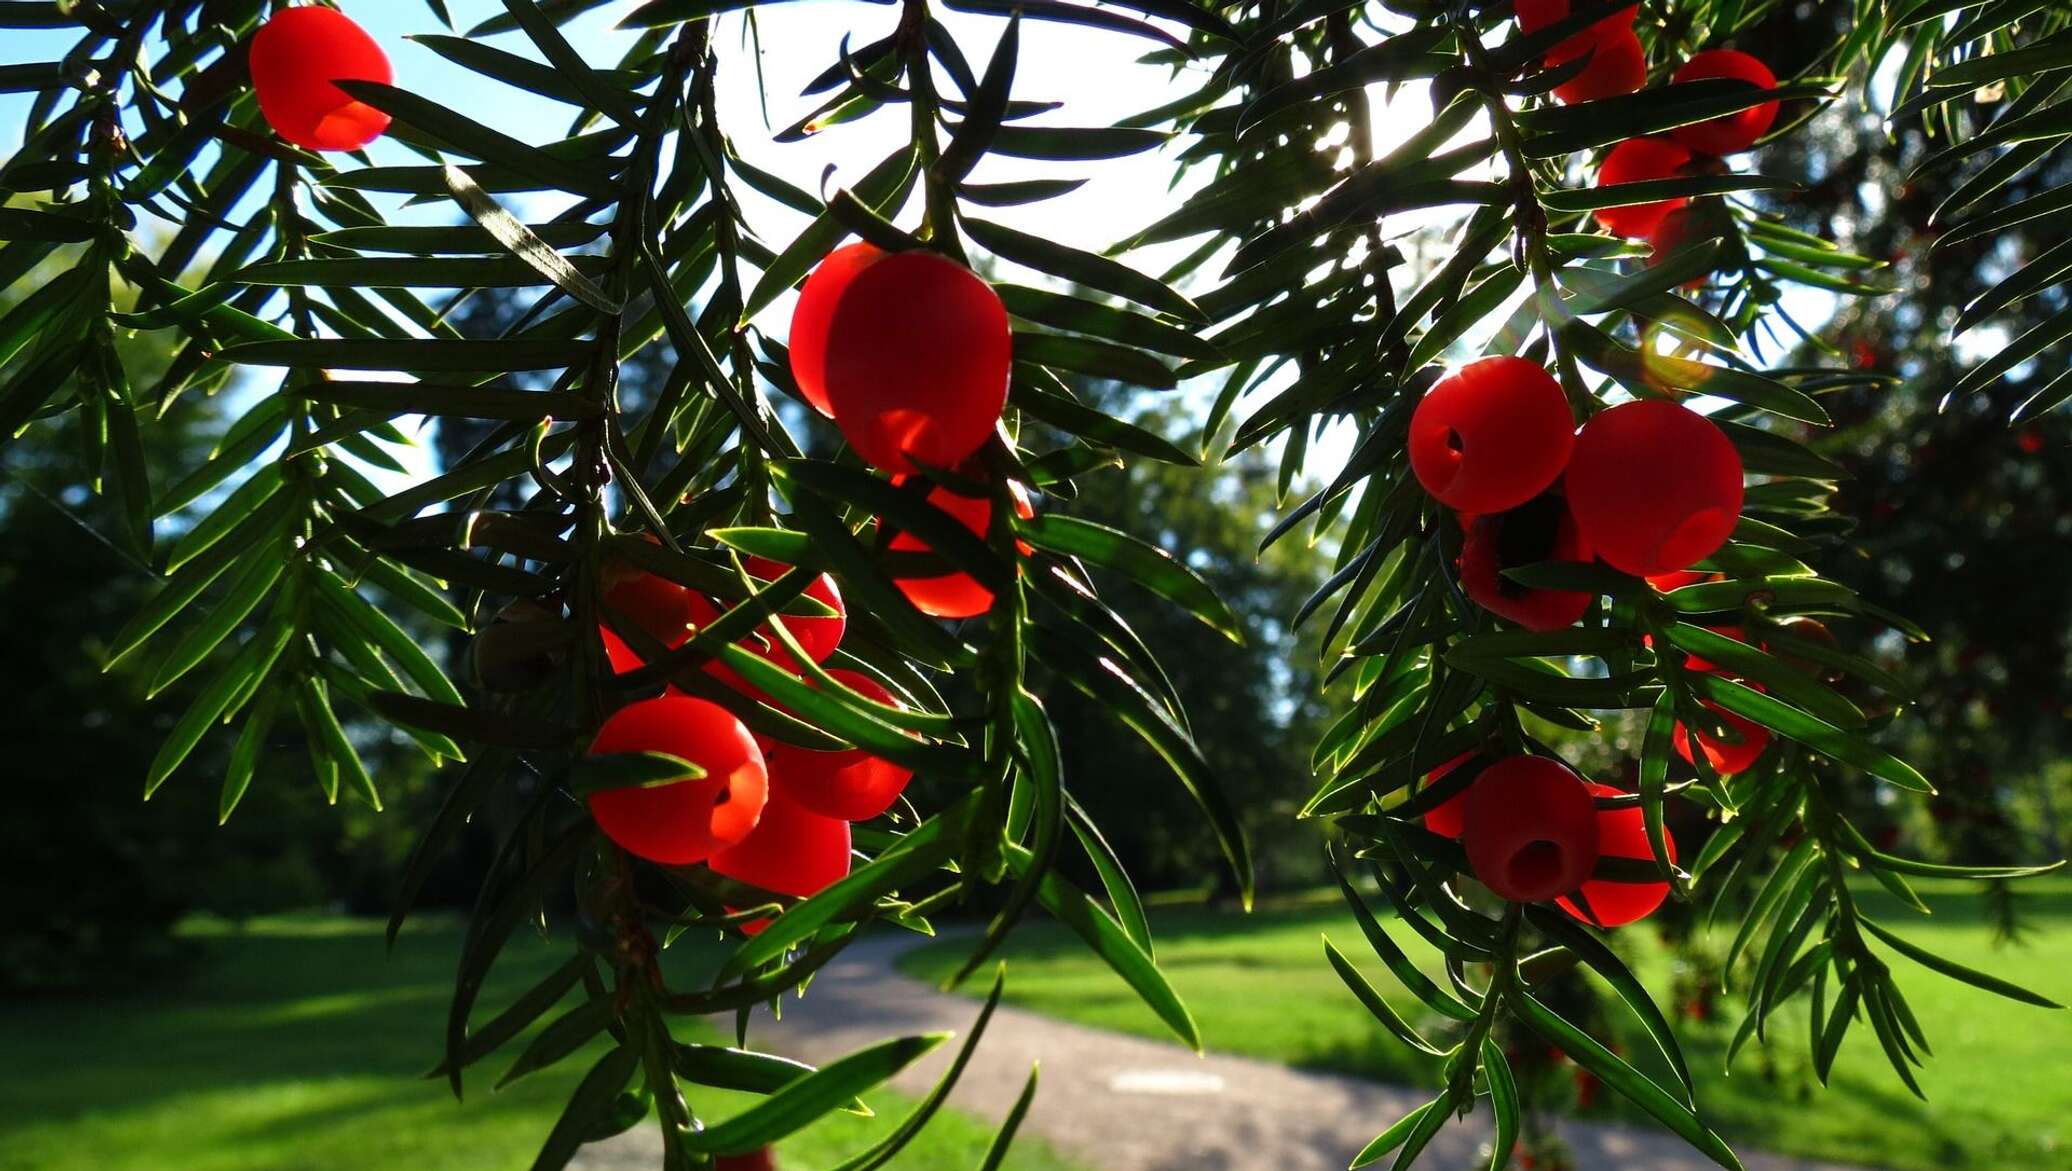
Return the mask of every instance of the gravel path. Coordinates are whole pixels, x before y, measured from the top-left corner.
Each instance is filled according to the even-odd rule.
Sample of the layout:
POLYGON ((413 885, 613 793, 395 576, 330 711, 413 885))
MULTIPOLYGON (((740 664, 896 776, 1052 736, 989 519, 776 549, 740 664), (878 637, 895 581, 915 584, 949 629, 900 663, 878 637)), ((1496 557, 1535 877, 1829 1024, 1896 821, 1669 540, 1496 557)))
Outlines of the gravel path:
MULTIPOLYGON (((1229 1056, 1198 1057, 1178 1046, 1062 1022, 1002 1004, 950 1099, 951 1106, 988 1119, 1002 1119, 1019 1093, 1032 1062, 1042 1062, 1041 1087, 1021 1134, 1035 1134, 1099 1171, 1344 1171, 1353 1155, 1396 1118, 1429 1099, 1429 1093, 1229 1056)), ((818 1064, 894 1034, 968 1029, 979 1005, 898 973, 894 958, 926 940, 906 933, 886 933, 861 939, 821 972, 805 998, 786 1001, 781 1021, 760 1012, 749 1034, 755 1045, 818 1064)), ((1561 1129, 1584 1171, 1700 1171, 1714 1166, 1666 1133, 1596 1123, 1564 1122, 1561 1129)), ((646 1124, 625 1136, 585 1150, 573 1165, 581 1171, 648 1171, 659 1166, 659 1140, 646 1124)), ((1487 1135, 1485 1112, 1443 1130, 1418 1165, 1442 1171, 1470 1166, 1487 1135)), ((917 1097, 931 1086, 957 1046, 951 1041, 905 1072, 894 1084, 917 1097)), ((1838 1165, 1744 1153, 1748 1171, 1853 1171, 1838 1165)), ((894 1166, 919 1171, 968 1171, 921 1167, 896 1159, 894 1166)), ((714 1023, 731 1033, 732 1017, 714 1023)))

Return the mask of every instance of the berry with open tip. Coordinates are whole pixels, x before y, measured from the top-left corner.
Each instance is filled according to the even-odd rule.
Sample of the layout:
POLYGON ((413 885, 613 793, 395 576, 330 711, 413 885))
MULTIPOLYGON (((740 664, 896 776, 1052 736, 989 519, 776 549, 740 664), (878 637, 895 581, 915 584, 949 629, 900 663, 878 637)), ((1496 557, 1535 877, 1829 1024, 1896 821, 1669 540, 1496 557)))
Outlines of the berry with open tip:
POLYGON ((1574 442, 1574 418, 1559 383, 1538 364, 1512 356, 1493 356, 1471 362, 1437 382, 1418 403, 1409 423, 1408 446, 1413 471, 1426 491, 1444 505, 1466 514, 1496 513, 1520 506, 1547 489, 1562 473, 1574 442))
POLYGON ((1584 780, 1562 763, 1544 756, 1512 756, 1487 767, 1470 790, 1464 811, 1462 840, 1473 875, 1498 896, 1514 902, 1540 902, 1573 891, 1589 877, 1599 855, 1599 828, 1593 798, 1584 780))
POLYGON ((628 787, 599 791, 588 797, 592 815, 607 836, 626 851, 660 864, 685 865, 705 860, 717 850, 744 840, 757 824, 768 795, 765 761, 748 730, 737 718, 716 705, 690 696, 672 695, 635 702, 613 714, 601 726, 589 750, 594 755, 647 752, 666 753, 701 767, 705 776, 652 787, 628 787))
POLYGON ((1481 607, 1530 630, 1543 632, 1563 629, 1574 624, 1587 612, 1596 597, 1594 593, 1527 587, 1504 576, 1504 571, 1547 561, 1589 562, 1592 558, 1562 497, 1549 492, 1506 512, 1463 519, 1465 535, 1459 562, 1460 584, 1467 597, 1481 607))

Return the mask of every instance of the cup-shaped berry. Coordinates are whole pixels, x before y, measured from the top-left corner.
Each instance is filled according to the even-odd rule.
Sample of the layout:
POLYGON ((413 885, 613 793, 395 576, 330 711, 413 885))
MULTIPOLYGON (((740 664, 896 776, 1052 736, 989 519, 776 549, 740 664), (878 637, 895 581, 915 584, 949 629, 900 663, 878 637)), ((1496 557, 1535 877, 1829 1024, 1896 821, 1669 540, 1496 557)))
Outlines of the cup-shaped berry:
MULTIPOLYGON (((865 821, 886 812, 912 778, 911 770, 856 748, 833 751, 817 751, 772 741, 767 752, 772 788, 811 812, 846 821, 865 821)), ((870 676, 844 668, 834 668, 827 674, 844 686, 881 705, 901 709, 906 707, 892 692, 870 676)))
POLYGON ((777 1171, 772 1149, 767 1146, 749 1154, 717 1157, 713 1171, 777 1171))
POLYGON ((1004 306, 990 286, 962 265, 927 250, 890 253, 856 272, 836 299, 828 324, 820 372, 828 410, 849 444, 869 463, 895 474, 956 466, 979 449, 993 433, 1007 397, 1012 357, 1011 333, 1004 306))
POLYGON ((389 115, 352 97, 334 83, 341 79, 393 83, 392 67, 383 49, 359 24, 335 9, 311 6, 280 9, 260 27, 249 46, 249 66, 261 114, 280 136, 295 145, 318 151, 349 151, 361 149, 379 137, 391 123, 389 115))
POLYGON ((1437 382, 1418 403, 1409 424, 1408 443, 1412 469, 1425 490, 1442 504, 1466 514, 1496 513, 1520 506, 1547 489, 1562 474, 1574 442, 1574 419, 1560 385, 1539 365, 1513 356, 1495 356, 1471 362, 1437 382))
MULTIPOLYGON (((1713 119, 1676 128, 1671 135, 1694 152, 1714 156, 1724 156, 1748 150, 1772 127, 1779 110, 1779 103, 1773 100, 1713 119)), ((1673 82, 1682 83, 1712 79, 1727 79, 1742 82, 1761 89, 1775 89, 1775 75, 1761 60, 1737 50, 1717 49, 1697 53, 1673 74, 1673 82)))
MULTIPOLYGON (((850 873, 851 832, 848 822, 815 814, 773 789, 754 830, 742 840, 712 854, 709 864, 712 871, 764 890, 807 899, 850 873)), ((769 920, 757 920, 742 925, 744 933, 755 935, 766 927, 769 920)))
MULTIPOLYGON (((1464 813, 1469 789, 1463 789, 1426 813, 1422 819, 1424 827, 1431 832, 1449 838, 1457 839, 1462 836, 1464 813)), ((1437 782, 1460 767, 1475 759, 1478 753, 1471 751, 1456 757, 1428 773, 1425 780, 1428 786, 1437 782)))
POLYGON ((869 242, 857 241, 836 249, 820 262, 803 286, 793 314, 788 341, 791 370, 795 381, 806 402, 823 415, 832 415, 826 388, 826 363, 830 328, 838 305, 857 275, 888 255, 869 242))
MULTIPOLYGON (((1675 178, 1690 160, 1691 154, 1685 147, 1671 140, 1645 137, 1623 140, 1610 150, 1599 167, 1595 182, 1597 188, 1614 188, 1619 185, 1675 178)), ((1596 209, 1593 214, 1600 225, 1613 234, 1632 239, 1647 239, 1654 234, 1670 214, 1688 204, 1688 199, 1681 196, 1596 209)))
MULTIPOLYGON (((835 612, 831 615, 779 614, 785 628, 814 661, 823 661, 837 648, 846 628, 846 610, 838 588, 831 577, 822 573, 802 593, 835 612)), ((768 620, 735 644, 794 675, 800 673, 789 651, 783 647, 768 620)), ((691 594, 690 628, 693 634, 713 624, 734 608, 734 601, 722 606, 704 594, 691 594)), ((746 681, 731 665, 716 657, 703 664, 705 672, 743 694, 759 700, 768 700, 766 694, 746 681)), ((744 557, 743 566, 759 591, 790 571, 791 566, 761 557, 744 557)))
POLYGON ((660 751, 687 761, 705 770, 701 778, 648 787, 629 787, 600 791, 589 796, 589 807, 600 828, 618 846, 640 857, 663 864, 684 865, 706 860, 719 850, 744 840, 756 826, 768 796, 767 773, 762 755, 746 726, 719 706, 693 697, 674 695, 639 701, 615 712, 600 728, 589 750, 594 755, 660 751))
POLYGON ((1647 71, 1644 47, 1631 27, 1621 27, 1587 39, 1577 45, 1573 37, 1546 58, 1548 66, 1561 66, 1587 53, 1590 57, 1579 73, 1555 87, 1554 96, 1564 104, 1578 104, 1637 92, 1645 84, 1647 71))
POLYGON ((1539 902, 1576 890, 1590 876, 1599 855, 1598 821, 1592 795, 1584 780, 1559 761, 1537 756, 1514 756, 1487 767, 1470 790, 1464 812, 1462 840, 1473 875, 1498 896, 1514 902, 1539 902))
POLYGON ((1744 493, 1741 459, 1730 440, 1714 422, 1673 402, 1648 398, 1602 410, 1582 427, 1564 479, 1564 489, 1585 543, 1598 557, 1624 573, 1648 577, 1684 570, 1721 548, 1739 521, 1744 493))
MULTIPOLYGON (((1720 717, 1726 727, 1737 737, 1731 740, 1700 728, 1696 735, 1698 745, 1714 771, 1723 776, 1732 776, 1746 771, 1758 761, 1769 744, 1771 735, 1767 729, 1706 699, 1702 705, 1720 717)), ((1691 730, 1679 722, 1673 732, 1672 742, 1679 755, 1687 762, 1695 764, 1691 743, 1691 730)))
MULTIPOLYGON (((674 650, 689 639, 697 598, 691 591, 669 580, 620 560, 608 558, 599 571, 600 602, 622 624, 629 623, 666 648, 674 650)), ((601 624, 603 641, 614 672, 627 673, 643 665, 641 657, 605 623, 601 624)), ((659 543, 650 533, 646 535, 648 542, 659 543)))
MULTIPOLYGON (((1629 882, 1594 877, 1581 885, 1580 892, 1590 911, 1586 915, 1582 905, 1565 896, 1557 904, 1571 916, 1606 927, 1624 926, 1652 914, 1667 898, 1670 886, 1665 882, 1629 882)), ((1639 804, 1597 809, 1600 857, 1648 861, 1654 857, 1639 804)), ((1623 796, 1620 790, 1594 782, 1589 786, 1594 797, 1605 798, 1623 796)), ((1664 832, 1669 861, 1677 861, 1675 841, 1664 832)))
POLYGON ((1592 557, 1561 495, 1546 493, 1506 512, 1463 518, 1465 536, 1459 563, 1462 592, 1478 605, 1529 630, 1545 632, 1570 627, 1586 613, 1597 595, 1591 593, 1528 587, 1504 576, 1504 571, 1547 561, 1589 562, 1592 557))
MULTIPOLYGON (((971 576, 960 571, 926 576, 894 575, 894 583, 920 612, 939 618, 956 619, 975 617, 991 610, 995 594, 971 576)), ((993 515, 991 497, 967 495, 946 485, 936 485, 925 498, 928 504, 946 513, 976 535, 987 535, 993 515)), ((917 536, 897 529, 885 547, 893 553, 930 553, 930 547, 917 536)), ((1009 488, 1016 515, 1026 520, 1035 517, 1034 509, 1020 484, 1010 482, 1009 488)), ((958 474, 973 479, 985 473, 967 467, 958 474)), ((1028 547, 1018 542, 1021 552, 1029 552, 1028 547)))

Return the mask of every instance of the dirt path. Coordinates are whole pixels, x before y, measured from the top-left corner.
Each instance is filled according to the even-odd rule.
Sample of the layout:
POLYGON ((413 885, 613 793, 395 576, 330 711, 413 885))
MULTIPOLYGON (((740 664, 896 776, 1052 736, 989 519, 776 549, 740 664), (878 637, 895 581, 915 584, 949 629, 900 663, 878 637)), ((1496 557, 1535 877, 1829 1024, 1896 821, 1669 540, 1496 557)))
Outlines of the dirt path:
MULTIPOLYGON (((1429 1093, 1227 1056, 1198 1057, 1175 1045, 1088 1028, 1002 1005, 950 1100, 951 1106, 994 1121, 1006 1115, 1034 1061, 1042 1062, 1041 1088, 1023 1129, 1100 1171, 1344 1171, 1353 1155, 1392 1121, 1429 1098, 1429 1093)), ((781 1021, 760 1013, 750 1035, 756 1045, 818 1064, 894 1034, 969 1029, 979 1004, 902 975, 892 962, 900 952, 926 941, 903 933, 871 936, 856 943, 821 973, 806 998, 786 1001, 781 1021)), ((1604 1124, 1565 1122, 1561 1129, 1584 1171, 1700 1171, 1714 1166, 1665 1133, 1604 1124)), ((583 1152, 574 1166, 582 1171, 647 1171, 659 1165, 659 1143, 650 1125, 583 1152)), ((1486 1134, 1486 1113, 1443 1130, 1418 1165, 1442 1171, 1470 1166, 1486 1134)), ((956 1046, 951 1042, 909 1070, 894 1084, 915 1096, 931 1087, 956 1046)), ((1852 1171, 1833 1165, 1743 1152, 1748 1171, 1852 1171)))

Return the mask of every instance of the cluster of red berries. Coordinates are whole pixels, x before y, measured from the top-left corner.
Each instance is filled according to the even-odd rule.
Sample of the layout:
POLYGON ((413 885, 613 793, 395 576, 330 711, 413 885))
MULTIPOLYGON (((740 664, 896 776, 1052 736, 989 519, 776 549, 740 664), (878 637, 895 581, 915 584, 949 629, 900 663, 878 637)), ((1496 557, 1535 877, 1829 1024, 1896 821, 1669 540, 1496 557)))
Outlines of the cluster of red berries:
MULTIPOLYGON (((834 422, 856 454, 902 483, 923 470, 954 469, 957 480, 983 485, 988 475, 974 456, 994 433, 1007 399, 1012 363, 1012 334, 1004 306, 989 284, 955 261, 926 249, 890 252, 861 240, 838 249, 823 260, 804 284, 793 315, 789 340, 791 371, 805 402, 834 422)), ((893 579, 918 610, 937 618, 969 618, 990 610, 994 595, 966 573, 893 579)), ((989 499, 938 483, 926 500, 979 536, 987 533, 994 513, 989 499)), ((926 553, 928 545, 908 532, 892 532, 885 547, 893 553, 926 553)), ((1020 486, 1009 481, 1015 512, 1026 519, 1035 514, 1020 486)))
MULTIPOLYGON (((590 797, 591 813, 608 838, 637 856, 668 865, 707 864, 716 872, 765 890, 802 898, 817 893, 850 871, 850 824, 885 813, 912 778, 910 770, 859 749, 815 751, 756 736, 740 720, 717 704, 671 689, 666 695, 629 704, 605 721, 590 748, 593 754, 661 752, 689 761, 704 770, 704 777, 657 786, 608 789, 590 797)), ((601 599, 605 608, 667 648, 679 647, 731 608, 644 570, 607 567, 601 599)), ((847 627, 844 606, 834 580, 822 574, 804 592, 833 614, 777 617, 802 652, 818 663, 834 653, 847 627)), ((825 673, 844 688, 888 709, 905 707, 889 689, 867 674, 838 666, 825 673)), ((768 621, 740 644, 745 651, 799 674, 768 621)), ((639 669, 644 660, 607 628, 600 632, 613 670, 623 673, 639 669)), ((757 700, 773 702, 723 661, 713 659, 702 668, 712 677, 757 700)), ((752 556, 742 566, 760 584, 780 578, 790 567, 752 556)))
POLYGON ((1577 433, 1563 389, 1541 366, 1518 357, 1496 356, 1471 362, 1434 385, 1413 411, 1407 439, 1412 470, 1429 495, 1460 514, 1464 535, 1459 577, 1466 596, 1490 611, 1535 631, 1559 630, 1579 620, 1595 599, 1590 593, 1527 588, 1503 576, 1505 570, 1549 560, 1587 562, 1597 558, 1622 572, 1645 577, 1685 570, 1722 546, 1739 520, 1744 490, 1740 456, 1717 423, 1670 401, 1645 398, 1596 413, 1577 433))
MULTIPOLYGON (((1639 805, 1630 803, 1600 808, 1596 801, 1624 796, 1615 788, 1586 781, 1560 761, 1548 757, 1519 755, 1486 762, 1467 787, 1424 815, 1427 830, 1461 841, 1474 877, 1498 896, 1517 903, 1553 900, 1572 917, 1612 928, 1650 915, 1668 897, 1667 883, 1618 881, 1591 877, 1600 858, 1647 860, 1653 857, 1639 805)), ((1441 766, 1426 777, 1430 784, 1481 758, 1471 751, 1441 766)), ((1673 839, 1668 841, 1670 861, 1677 857, 1673 839)))
MULTIPOLYGON (((1748 150, 1770 129, 1778 113, 1780 103, 1769 101, 1739 111, 1672 130, 1667 137, 1630 138, 1615 145, 1601 161, 1595 184, 1600 187, 1667 179, 1683 174, 1697 159, 1723 157, 1748 150)), ((1595 218, 1608 232, 1631 239, 1650 241, 1657 258, 1673 253, 1690 230, 1688 197, 1677 197, 1596 209, 1595 218)), ((1718 49, 1698 53, 1677 70, 1672 80, 1681 83, 1726 78, 1766 90, 1776 86, 1774 74, 1757 58, 1735 50, 1718 49)))
POLYGON ((318 151, 351 151, 363 148, 383 134, 390 123, 389 115, 352 97, 334 83, 341 80, 393 83, 392 67, 382 47, 358 24, 334 8, 295 7, 280 9, 262 25, 250 43, 248 61, 262 115, 280 136, 295 145, 318 151))

